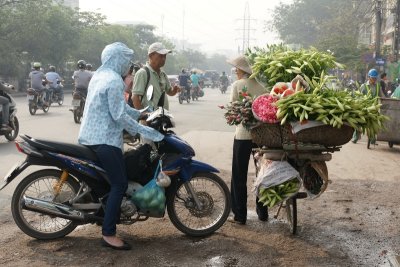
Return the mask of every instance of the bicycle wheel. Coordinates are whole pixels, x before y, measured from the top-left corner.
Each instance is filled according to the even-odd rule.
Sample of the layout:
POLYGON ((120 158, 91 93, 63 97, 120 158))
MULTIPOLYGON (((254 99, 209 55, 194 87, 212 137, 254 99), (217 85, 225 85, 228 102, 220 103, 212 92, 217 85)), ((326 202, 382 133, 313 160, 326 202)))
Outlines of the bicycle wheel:
POLYGON ((286 202, 286 207, 287 219, 289 223, 290 230, 293 235, 295 235, 297 231, 297 206, 296 197, 295 197, 288 199, 286 202))

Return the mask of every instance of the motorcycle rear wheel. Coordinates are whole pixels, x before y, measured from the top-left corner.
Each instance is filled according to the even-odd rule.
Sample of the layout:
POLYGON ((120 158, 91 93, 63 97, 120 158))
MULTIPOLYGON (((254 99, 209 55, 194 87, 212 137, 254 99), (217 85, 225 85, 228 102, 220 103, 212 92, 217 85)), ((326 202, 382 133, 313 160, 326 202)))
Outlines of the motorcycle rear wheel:
POLYGON ((9 141, 12 141, 16 139, 18 135, 19 131, 19 122, 16 116, 14 116, 12 120, 11 122, 10 120, 10 125, 13 129, 12 131, 5 134, 5 138, 9 141))
POLYGON ((229 215, 231 208, 230 195, 228 187, 220 177, 213 173, 195 173, 190 181, 190 183, 202 205, 202 209, 197 207, 190 193, 188 193, 183 182, 178 182, 176 190, 172 190, 167 197, 167 209, 170 220, 177 229, 186 234, 193 237, 201 237, 210 235, 221 227, 226 221, 229 215))
POLYGON ((29 111, 31 115, 35 115, 37 110, 37 109, 36 105, 32 102, 30 102, 29 105, 29 111))
POLYGON ((81 116, 82 118, 80 108, 76 108, 78 109, 74 109, 73 113, 74 117, 74 122, 78 124, 81 122, 81 116))
POLYGON ((36 198, 59 203, 66 203, 76 195, 79 189, 79 184, 70 175, 63 185, 60 194, 54 199, 53 185, 59 181, 62 172, 60 170, 50 169, 46 169, 37 171, 29 175, 18 184, 12 197, 11 206, 12 215, 17 226, 26 234, 34 238, 42 240, 48 240, 63 237, 72 232, 77 226, 73 221, 23 209, 21 202, 24 195, 36 198))
POLYGON ((47 113, 49 110, 51 103, 51 102, 50 100, 48 107, 47 105, 43 105, 42 108, 45 113, 47 113))

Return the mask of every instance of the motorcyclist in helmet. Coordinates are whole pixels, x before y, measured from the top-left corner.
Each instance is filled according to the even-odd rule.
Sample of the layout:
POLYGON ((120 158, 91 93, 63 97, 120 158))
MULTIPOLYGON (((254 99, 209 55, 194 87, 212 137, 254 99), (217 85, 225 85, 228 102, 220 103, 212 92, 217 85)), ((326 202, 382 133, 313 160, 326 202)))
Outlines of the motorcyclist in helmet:
POLYGON ((87 89, 90 81, 93 75, 93 73, 92 72, 85 69, 86 67, 86 62, 83 60, 79 60, 77 63, 78 70, 75 71, 72 77, 74 81, 75 90, 80 92, 85 98, 87 94, 87 89))
POLYGON ((45 74, 46 78, 49 82, 48 84, 49 86, 49 90, 56 94, 58 94, 61 99, 63 95, 63 93, 61 83, 62 79, 58 73, 57 74, 55 66, 50 66, 49 68, 49 72, 48 72, 45 74))
POLYGON ((92 64, 88 63, 87 63, 85 68, 87 69, 85 70, 92 71, 92 64))
POLYGON ((181 75, 180 73, 178 77, 179 81, 179 86, 181 87, 182 91, 182 93, 185 92, 184 89, 186 89, 186 95, 189 99, 190 97, 190 86, 189 81, 190 83, 190 77, 189 75, 184 68, 181 71, 181 75))
POLYGON ((32 70, 29 74, 29 78, 31 79, 31 88, 35 89, 36 91, 40 93, 45 92, 44 106, 45 105, 49 105, 48 100, 49 95, 48 94, 48 90, 43 85, 50 82, 47 80, 45 75, 41 69, 41 63, 39 62, 34 62, 33 67, 33 72, 32 70))

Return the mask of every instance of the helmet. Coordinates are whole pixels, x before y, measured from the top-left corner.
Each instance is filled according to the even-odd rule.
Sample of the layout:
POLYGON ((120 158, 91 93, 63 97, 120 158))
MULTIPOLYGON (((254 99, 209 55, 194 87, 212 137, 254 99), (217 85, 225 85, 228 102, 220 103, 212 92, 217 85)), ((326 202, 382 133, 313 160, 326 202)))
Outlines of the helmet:
POLYGON ((186 71, 183 67, 181 71, 183 72, 181 73, 183 73, 187 72, 186 71))
POLYGON ((41 63, 39 62, 34 62, 33 65, 34 68, 40 68, 41 67, 41 63))
POLYGON ((369 69, 368 76, 369 77, 374 78, 378 78, 378 74, 379 75, 377 70, 375 69, 371 69, 370 71, 369 69))
POLYGON ((79 60, 77 63, 78 68, 80 69, 84 69, 86 66, 86 62, 83 60, 79 60))
POLYGON ((49 68, 49 69, 51 72, 55 72, 56 70, 55 66, 52 66, 52 64, 49 68))
POLYGON ((92 68, 92 64, 89 64, 89 63, 85 65, 87 70, 91 70, 92 68))

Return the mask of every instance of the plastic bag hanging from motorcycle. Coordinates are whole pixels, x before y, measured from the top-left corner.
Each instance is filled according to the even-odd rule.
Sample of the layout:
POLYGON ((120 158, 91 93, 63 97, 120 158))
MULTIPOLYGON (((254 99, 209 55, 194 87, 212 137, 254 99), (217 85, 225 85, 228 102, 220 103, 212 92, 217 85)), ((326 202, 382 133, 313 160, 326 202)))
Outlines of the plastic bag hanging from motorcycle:
POLYGON ((154 175, 153 179, 142 188, 132 194, 131 198, 134 203, 139 207, 140 212, 150 215, 154 217, 161 217, 164 215, 166 198, 164 186, 165 187, 169 186, 171 182, 170 178, 162 172, 162 161, 160 160, 154 175))

